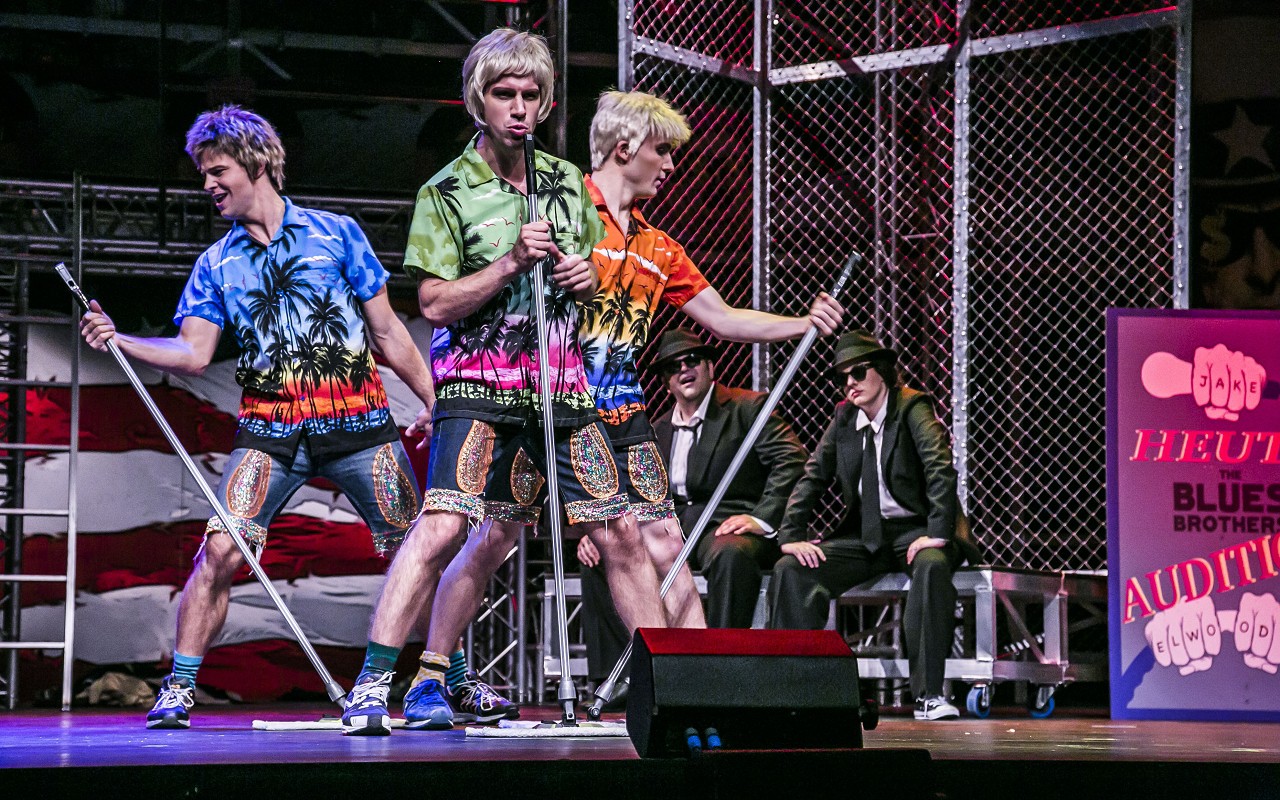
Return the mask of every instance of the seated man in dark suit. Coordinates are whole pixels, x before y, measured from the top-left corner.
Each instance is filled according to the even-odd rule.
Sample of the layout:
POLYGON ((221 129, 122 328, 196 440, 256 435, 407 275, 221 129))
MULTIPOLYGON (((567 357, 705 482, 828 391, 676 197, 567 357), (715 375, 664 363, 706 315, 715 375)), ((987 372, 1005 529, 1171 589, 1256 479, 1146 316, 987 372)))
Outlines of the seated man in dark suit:
MULTIPOLYGON (((707 582, 707 623, 709 627, 750 628, 764 571, 772 567, 780 552, 774 535, 791 491, 802 472, 808 453, 792 428, 775 411, 740 468, 692 554, 691 565, 702 570, 707 582)), ((713 350, 687 328, 678 327, 666 332, 660 341, 653 366, 665 376, 676 406, 653 422, 659 451, 669 459, 668 478, 682 529, 690 534, 765 402, 766 394, 715 384, 713 350)), ((605 621, 612 612, 607 593, 592 569, 583 569, 584 622, 587 626, 589 662, 596 645, 591 638, 618 638, 605 621)), ((579 560, 589 568, 596 563, 589 541, 579 545, 579 560)), ((605 648, 618 653, 625 641, 605 648)), ((607 672, 614 662, 606 657, 603 669, 607 672)))
POLYGON ((906 571, 912 576, 905 609, 905 644, 910 666, 910 688, 916 700, 915 718, 931 720, 959 717, 958 711, 943 694, 945 663, 953 638, 956 595, 951 575, 961 556, 955 537, 959 505, 949 434, 937 418, 933 399, 927 394, 901 386, 896 367, 897 355, 864 329, 844 333, 837 343, 834 369, 845 387, 845 396, 792 493, 778 535, 783 557, 776 563, 769 591, 772 628, 823 629, 829 614, 829 601, 858 583, 887 572, 906 571), (809 531, 815 510, 832 483, 838 485, 845 511, 833 530, 825 535, 809 531))

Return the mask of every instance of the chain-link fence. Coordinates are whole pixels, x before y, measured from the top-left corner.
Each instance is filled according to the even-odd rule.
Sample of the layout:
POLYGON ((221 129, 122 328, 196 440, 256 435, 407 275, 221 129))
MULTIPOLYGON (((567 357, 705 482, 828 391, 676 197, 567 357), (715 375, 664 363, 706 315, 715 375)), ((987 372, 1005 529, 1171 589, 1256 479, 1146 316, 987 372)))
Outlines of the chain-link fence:
MULTIPOLYGON (((1109 306, 1165 307, 1174 303, 1175 147, 1178 46, 1177 11, 1166 4, 1125 0, 1045 4, 1012 0, 920 0, 867 3, 723 0, 695 4, 638 0, 621 4, 632 25, 622 84, 662 95, 689 115, 695 139, 677 155, 677 175, 645 213, 687 247, 728 302, 800 314, 856 248, 869 264, 844 299, 852 324, 870 326, 901 353, 905 382, 933 393, 954 434, 964 500, 992 564, 1043 569, 1096 569, 1105 566, 1104 311, 1109 306)), ((826 374, 833 343, 821 339, 779 406, 810 446, 817 442, 840 392, 826 374)), ((727 383, 767 388, 794 346, 785 343, 751 357, 744 346, 721 347, 719 377, 727 383)), ((660 411, 670 400, 653 380, 646 388, 660 411)), ((668 313, 655 325, 655 338, 672 320, 668 313)))

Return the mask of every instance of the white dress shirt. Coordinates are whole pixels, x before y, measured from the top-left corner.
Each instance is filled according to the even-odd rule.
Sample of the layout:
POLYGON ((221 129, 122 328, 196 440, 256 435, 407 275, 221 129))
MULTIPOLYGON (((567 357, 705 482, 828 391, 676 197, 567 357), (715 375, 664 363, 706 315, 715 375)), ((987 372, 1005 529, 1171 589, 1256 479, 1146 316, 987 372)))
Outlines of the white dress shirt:
MULTIPOLYGON (((874 419, 869 419, 863 410, 859 409, 855 424, 856 429, 861 432, 868 426, 872 427, 874 441, 876 450, 877 474, 881 516, 886 519, 910 517, 913 513, 902 507, 887 490, 883 471, 883 436, 885 420, 887 416, 888 400, 887 397, 874 419)), ((861 481, 858 487, 861 496, 861 481)))
MULTIPOLYGON (((715 387, 714 381, 695 413, 687 418, 678 404, 672 410, 672 437, 671 450, 668 467, 670 488, 673 498, 687 498, 688 462, 689 453, 700 437, 701 431, 701 424, 705 418, 715 387)), ((765 533, 766 537, 771 538, 777 534, 774 528, 766 522, 752 515, 751 517, 765 533)))

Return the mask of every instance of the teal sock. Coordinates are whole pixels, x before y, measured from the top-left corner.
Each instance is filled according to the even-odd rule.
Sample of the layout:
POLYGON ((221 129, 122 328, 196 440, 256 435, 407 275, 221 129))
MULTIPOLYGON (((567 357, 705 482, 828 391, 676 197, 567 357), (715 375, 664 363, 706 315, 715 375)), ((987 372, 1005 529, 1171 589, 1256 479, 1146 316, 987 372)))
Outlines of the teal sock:
POLYGON ((447 686, 451 688, 455 687, 464 681, 468 671, 468 667, 464 651, 458 650, 451 654, 449 667, 446 673, 446 680, 447 686))
POLYGON ((384 673, 393 671, 401 648, 387 646, 370 641, 367 646, 363 669, 363 673, 384 673))
POLYGON ((204 657, 188 656, 175 652, 173 660, 173 668, 172 673, 175 678, 182 679, 192 686, 196 685, 196 675, 204 657))

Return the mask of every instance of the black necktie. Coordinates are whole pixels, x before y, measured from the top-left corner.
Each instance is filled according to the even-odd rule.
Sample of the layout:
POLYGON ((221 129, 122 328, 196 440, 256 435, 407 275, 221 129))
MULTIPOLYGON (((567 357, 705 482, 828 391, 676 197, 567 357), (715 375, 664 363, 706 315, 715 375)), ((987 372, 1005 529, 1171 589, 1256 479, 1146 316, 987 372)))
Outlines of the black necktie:
POLYGON ((861 503, 862 535, 863 542, 869 552, 875 553, 882 544, 881 512, 879 499, 878 472, 874 434, 872 427, 868 425, 865 429, 861 481, 861 503))
POLYGON ((673 430, 682 430, 691 432, 693 434, 696 442, 702 421, 700 418, 696 418, 687 424, 680 424, 672 423, 673 430))
POLYGON ((674 431, 688 431, 692 437, 689 449, 685 453, 685 485, 683 494, 676 494, 673 489, 673 496, 679 502, 684 503, 689 501, 688 490, 689 479, 688 468, 689 458, 693 449, 697 444, 702 423, 702 418, 695 418, 687 424, 672 423, 673 430, 672 451, 668 458, 668 471, 670 475, 670 466, 674 461, 674 431))

